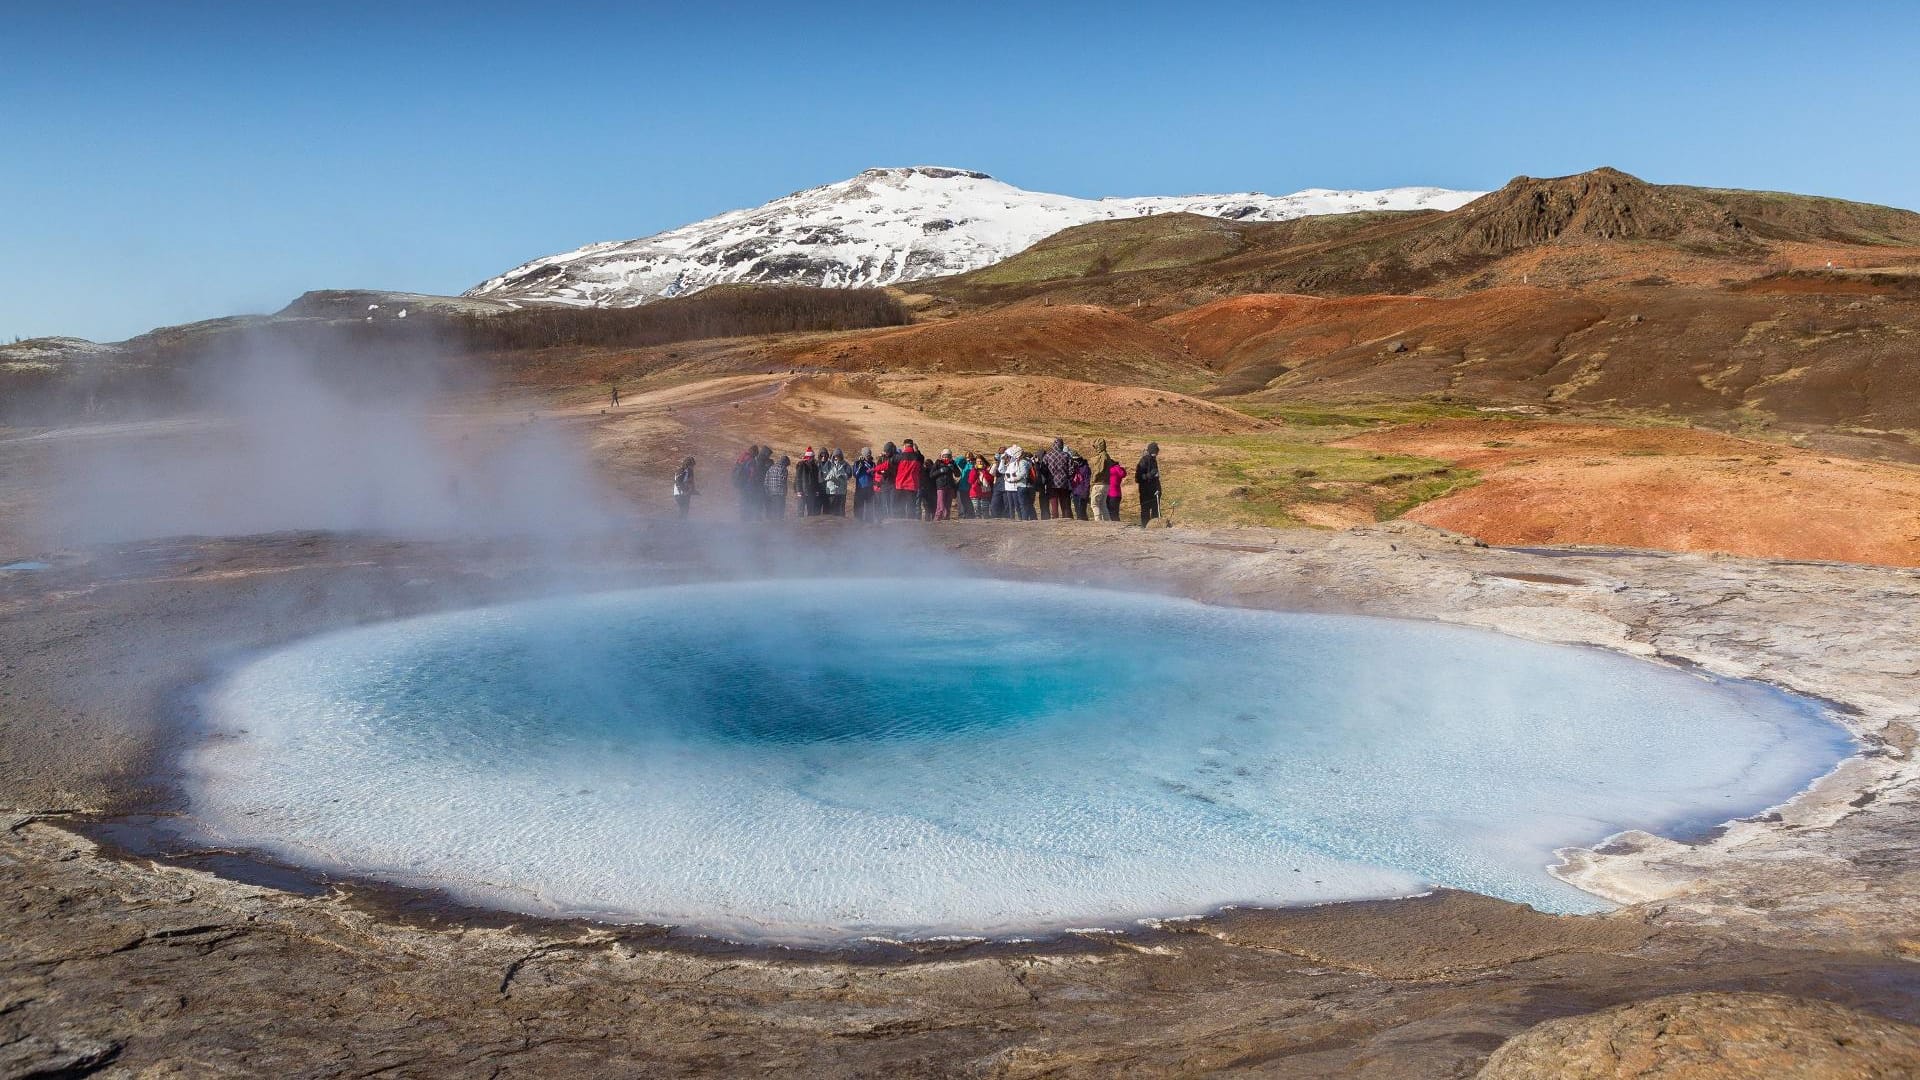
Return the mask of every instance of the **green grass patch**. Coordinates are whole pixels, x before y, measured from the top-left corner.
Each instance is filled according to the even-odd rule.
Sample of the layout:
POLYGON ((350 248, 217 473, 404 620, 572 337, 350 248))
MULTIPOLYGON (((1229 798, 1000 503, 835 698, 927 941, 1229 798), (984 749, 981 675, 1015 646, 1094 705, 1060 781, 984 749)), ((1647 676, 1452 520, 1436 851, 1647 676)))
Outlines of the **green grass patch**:
POLYGON ((1182 497, 1184 515, 1201 523, 1283 525, 1300 525, 1300 508, 1313 504, 1354 506, 1362 516, 1385 520, 1402 515, 1418 505, 1477 483, 1478 474, 1429 458, 1332 447, 1273 434, 1185 438, 1181 444, 1213 449, 1201 482, 1182 486, 1174 473, 1169 475, 1169 491, 1182 497))
POLYGON ((1388 424, 1400 424, 1442 419, 1474 418, 1507 420, 1515 417, 1505 413, 1488 414, 1471 405, 1437 402, 1415 402, 1331 405, 1220 400, 1220 404, 1256 418, 1301 427, 1332 427, 1365 428, 1388 424))

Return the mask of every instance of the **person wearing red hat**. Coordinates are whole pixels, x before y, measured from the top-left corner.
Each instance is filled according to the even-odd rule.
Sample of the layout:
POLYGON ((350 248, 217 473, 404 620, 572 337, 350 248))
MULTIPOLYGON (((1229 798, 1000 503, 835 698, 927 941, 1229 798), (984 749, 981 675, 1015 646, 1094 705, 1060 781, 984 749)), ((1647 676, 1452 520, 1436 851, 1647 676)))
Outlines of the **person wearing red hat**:
POLYGON ((813 449, 808 447, 794 470, 793 488, 797 502, 797 514, 801 517, 817 516, 823 511, 821 506, 823 490, 819 465, 813 449))

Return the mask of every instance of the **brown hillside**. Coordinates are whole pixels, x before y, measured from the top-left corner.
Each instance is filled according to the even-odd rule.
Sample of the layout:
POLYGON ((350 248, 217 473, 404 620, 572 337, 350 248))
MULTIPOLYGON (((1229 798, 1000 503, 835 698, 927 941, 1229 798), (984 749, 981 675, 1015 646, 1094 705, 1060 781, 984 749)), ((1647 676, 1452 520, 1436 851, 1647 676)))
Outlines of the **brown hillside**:
POLYGON ((1442 298, 1391 296, 1347 298, 1248 296, 1225 300, 1160 320, 1158 324, 1222 377, 1212 393, 1276 401, 1437 398, 1466 402, 1621 408, 1703 418, 1749 417, 1820 426, 1846 425, 1878 429, 1920 429, 1920 298, 1745 292, 1671 287, 1580 290, 1507 287, 1442 298))
POLYGON ((966 318, 809 342, 785 353, 795 367, 866 371, 908 371, 928 373, 1044 374, 1100 382, 1179 387, 1204 384, 1208 376, 1165 331, 1121 313, 1091 305, 1022 306, 966 318))
POLYGON ((1286 222, 1194 223, 1171 216, 1098 223, 1064 231, 986 270, 914 285, 948 314, 1050 298, 1055 302, 1093 303, 1157 316, 1226 296, 1254 293, 1366 294, 1417 292, 1448 295, 1509 283, 1581 288, 1632 283, 1725 285, 1785 270, 1920 266, 1920 213, 1811 196, 1652 184, 1611 168, 1563 177, 1520 178, 1468 205, 1447 213, 1337 215, 1286 222))
POLYGON ((1501 255, 1538 244, 1624 240, 1686 241, 1702 246, 1747 249, 1759 242, 1730 207, 1691 188, 1653 185, 1609 167, 1575 175, 1548 179, 1520 177, 1439 221, 1414 243, 1414 249, 1501 255))

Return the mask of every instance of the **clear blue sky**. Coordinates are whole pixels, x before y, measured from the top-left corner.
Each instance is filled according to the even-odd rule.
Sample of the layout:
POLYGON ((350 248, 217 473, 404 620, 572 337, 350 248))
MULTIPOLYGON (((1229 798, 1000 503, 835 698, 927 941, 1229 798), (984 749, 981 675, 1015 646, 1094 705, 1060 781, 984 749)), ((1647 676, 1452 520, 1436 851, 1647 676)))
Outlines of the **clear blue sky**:
POLYGON ((321 4, 0 2, 0 339, 62 333, 108 340, 188 319, 277 308, 307 288, 362 287, 453 293, 529 258, 600 240, 630 238, 882 165, 933 163, 982 169, 1023 187, 1086 195, 1417 185, 1494 187, 1516 174, 1559 175, 1607 163, 1655 181, 1782 189, 1920 208, 1920 2, 1398 3, 1291 3, 983 5, 979 4, 321 4))

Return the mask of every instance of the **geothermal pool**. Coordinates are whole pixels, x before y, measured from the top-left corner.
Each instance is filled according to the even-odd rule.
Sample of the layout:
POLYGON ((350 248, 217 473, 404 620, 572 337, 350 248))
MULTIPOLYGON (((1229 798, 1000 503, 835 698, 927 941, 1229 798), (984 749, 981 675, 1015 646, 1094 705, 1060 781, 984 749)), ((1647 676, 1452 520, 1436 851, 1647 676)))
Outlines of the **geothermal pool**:
POLYGON ((316 637, 254 659, 209 692, 211 735, 186 761, 192 815, 211 836, 305 865, 447 890, 461 899, 527 911, 663 922, 745 938, 791 941, 948 934, 1010 935, 1202 912, 1235 903, 1275 905, 1402 895, 1445 884, 1567 913, 1608 906, 1548 874, 1557 847, 1592 844, 1621 829, 1694 830, 1782 802, 1851 751, 1848 739, 1810 704, 1758 686, 1720 682, 1626 657, 1430 623, 1233 609, 1146 595, 965 579, 792 581, 697 585, 561 598, 412 619, 316 637))

